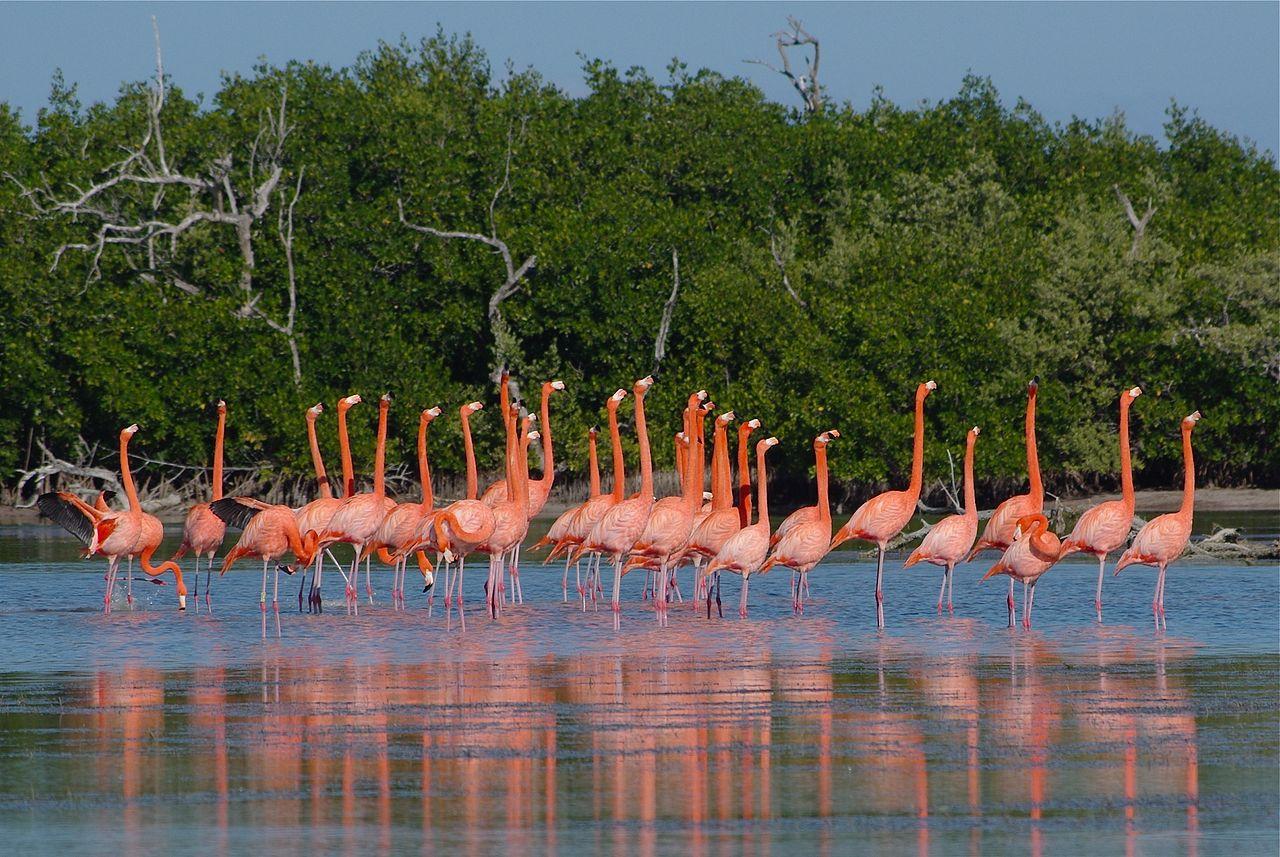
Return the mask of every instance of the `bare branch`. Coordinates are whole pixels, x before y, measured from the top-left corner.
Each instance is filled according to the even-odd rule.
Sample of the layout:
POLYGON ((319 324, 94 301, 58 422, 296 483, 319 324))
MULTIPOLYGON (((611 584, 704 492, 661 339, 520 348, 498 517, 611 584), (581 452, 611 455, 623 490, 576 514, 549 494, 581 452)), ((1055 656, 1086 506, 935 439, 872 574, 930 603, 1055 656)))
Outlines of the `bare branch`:
POLYGON ((1113 184, 1113 190, 1124 209, 1128 220, 1134 230, 1133 240, 1128 256, 1130 260, 1136 259, 1141 242, 1144 236, 1147 226, 1156 210, 1151 200, 1148 200, 1146 212, 1139 218, 1129 198, 1120 188, 1118 184, 1113 184))
POLYGON ((655 338, 653 374, 657 374, 661 362, 665 354, 674 310, 677 300, 680 287, 680 278, 678 253, 673 247, 672 252, 672 261, 673 283, 671 292, 664 305, 658 330, 655 338))
POLYGON ((775 264, 779 269, 784 287, 793 300, 800 306, 807 309, 807 304, 796 291, 791 284, 787 271, 787 265, 792 257, 794 250, 792 241, 788 237, 780 240, 777 234, 771 229, 764 229, 770 239, 770 252, 775 264))
POLYGON ((762 60, 747 60, 751 63, 761 65, 787 78, 802 100, 806 116, 821 112, 823 101, 822 87, 819 81, 820 42, 806 30, 798 19, 788 15, 789 29, 774 33, 776 48, 782 64, 780 68, 762 60), (813 53, 805 59, 805 72, 798 74, 793 71, 789 50, 811 45, 813 53))

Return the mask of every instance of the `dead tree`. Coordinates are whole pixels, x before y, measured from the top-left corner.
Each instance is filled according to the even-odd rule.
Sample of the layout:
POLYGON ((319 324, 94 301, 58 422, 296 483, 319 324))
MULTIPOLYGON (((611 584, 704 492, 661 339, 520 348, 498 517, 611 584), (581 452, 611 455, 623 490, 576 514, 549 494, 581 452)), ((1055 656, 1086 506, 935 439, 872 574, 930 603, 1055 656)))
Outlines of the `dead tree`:
POLYGON ((1120 189, 1119 184, 1114 184, 1113 189, 1118 199, 1124 208, 1128 220, 1134 231, 1132 243, 1128 256, 1129 260, 1135 260, 1146 229, 1156 209, 1151 200, 1148 200, 1145 212, 1141 217, 1138 216, 1128 196, 1120 189))
POLYGON ((788 16, 789 29, 773 33, 781 63, 781 68, 763 60, 747 60, 751 63, 761 65, 785 77, 801 97, 805 114, 811 116, 820 113, 823 105, 823 91, 819 81, 820 41, 805 30, 799 19, 788 16), (793 70, 789 50, 811 45, 813 51, 805 59, 805 72, 797 75, 793 70))
POLYGON ((660 324, 655 338, 654 351, 653 374, 657 374, 661 362, 665 355, 673 315, 681 286, 678 253, 673 247, 672 252, 672 260, 673 282, 672 289, 664 305, 660 320, 660 324))
POLYGON ((782 236, 770 228, 761 227, 769 237, 769 246, 771 257, 780 274, 782 283, 789 296, 802 308, 807 309, 807 304, 800 296, 791 284, 787 268, 794 259, 794 239, 791 228, 784 226, 782 236))
MULTIPOLYGON (((290 314, 283 324, 259 305, 264 295, 254 280, 256 262, 254 231, 267 213, 284 173, 284 149, 291 129, 286 120, 287 88, 282 88, 278 107, 264 111, 257 135, 248 149, 245 170, 233 176, 234 156, 229 150, 188 172, 172 162, 166 149, 162 117, 166 99, 166 85, 158 26, 154 18, 156 76, 146 93, 146 129, 137 143, 123 147, 124 156, 101 171, 86 188, 70 182, 65 196, 56 192, 45 183, 29 188, 10 175, 38 216, 65 219, 94 226, 93 236, 86 241, 65 243, 56 249, 50 271, 57 269, 67 252, 87 255, 86 284, 100 280, 102 259, 109 251, 122 253, 129 270, 146 284, 166 284, 189 296, 210 296, 216 293, 214 285, 191 282, 182 268, 181 239, 205 227, 227 227, 235 236, 240 268, 237 285, 242 301, 236 316, 259 319, 287 339, 294 361, 295 383, 301 380, 295 325, 296 292, 290 284, 290 314)), ((301 188, 300 179, 292 200, 295 204, 301 188)))
MULTIPOLYGON (((412 230, 441 239, 460 239, 484 244, 503 259, 506 277, 489 298, 487 312, 488 320, 494 343, 495 365, 493 374, 495 382, 502 368, 513 365, 521 354, 518 340, 505 321, 501 309, 502 303, 519 291, 528 272, 536 266, 537 254, 529 254, 518 267, 514 262, 514 257, 507 243, 499 236, 496 224, 496 207, 503 193, 510 190, 510 175, 516 131, 513 125, 508 131, 506 152, 502 176, 495 189, 488 206, 488 234, 456 230, 444 230, 410 222, 405 216, 403 200, 396 199, 400 222, 412 230)), ((524 123, 522 119, 519 132, 523 133, 524 123)), ((513 388, 512 395, 518 398, 518 392, 513 388)))

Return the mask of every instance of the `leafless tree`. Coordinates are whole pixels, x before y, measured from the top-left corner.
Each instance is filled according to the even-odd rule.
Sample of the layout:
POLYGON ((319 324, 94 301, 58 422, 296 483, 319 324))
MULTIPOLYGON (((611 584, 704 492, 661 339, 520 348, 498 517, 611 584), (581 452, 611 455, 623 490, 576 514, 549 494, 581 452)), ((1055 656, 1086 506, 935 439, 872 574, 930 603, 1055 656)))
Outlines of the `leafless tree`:
POLYGON ((781 68, 763 60, 747 60, 751 63, 761 65, 787 78, 802 99, 805 115, 813 115, 821 112, 823 101, 823 90, 819 81, 820 43, 818 39, 805 30, 801 22, 796 18, 788 16, 789 29, 773 33, 781 63, 781 68), (811 45, 812 51, 805 59, 805 72, 798 74, 793 70, 789 50, 811 45))
POLYGON ((1145 234, 1146 229, 1156 209, 1151 200, 1148 199, 1146 210, 1142 216, 1138 216, 1128 196, 1120 189, 1119 184, 1114 184, 1113 189, 1118 199, 1124 208, 1127 217, 1134 231, 1132 244, 1128 256, 1130 260, 1136 259, 1140 245, 1145 234))
POLYGON ((672 248, 672 262, 673 282, 672 289, 664 305, 654 345, 654 353, 653 374, 657 374, 661 362, 665 355, 673 314, 677 301, 681 283, 680 278, 678 251, 672 248))
MULTIPOLYGON (((229 150, 193 171, 180 170, 171 160, 165 144, 162 116, 166 99, 166 85, 158 25, 154 17, 156 75, 146 94, 146 129, 137 143, 123 146, 124 156, 101 171, 87 187, 69 182, 66 195, 53 191, 46 180, 36 187, 29 187, 10 175, 39 216, 68 218, 74 223, 92 224, 94 231, 90 240, 62 244, 54 253, 51 270, 56 269, 69 251, 88 255, 86 284, 101 279, 101 262, 110 249, 122 253, 130 269, 143 282, 167 284, 190 296, 209 296, 217 291, 212 285, 192 283, 184 271, 179 251, 182 238, 206 226, 230 228, 234 232, 239 255, 238 287, 242 300, 236 316, 259 319, 287 339, 294 359, 295 382, 301 380, 295 325, 297 296, 294 278, 290 277, 290 311, 284 324, 259 305, 264 295, 253 279, 256 265, 254 230, 267 213, 284 173, 285 144, 292 128, 286 120, 287 88, 282 88, 278 106, 264 111, 258 133, 249 148, 246 168, 240 176, 233 175, 234 157, 229 150)), ((290 224, 301 186, 300 176, 290 206, 290 224)), ((285 250, 292 257, 292 245, 285 250)))
POLYGON ((769 237, 769 247, 772 258, 780 273, 783 286, 792 299, 802 308, 807 308, 807 304, 800 296, 791 284, 787 268, 794 259, 794 238, 790 229, 785 227, 780 234, 771 228, 761 227, 769 237))
POLYGON ((441 239, 460 239, 484 244, 503 259, 506 278, 491 295, 488 302, 488 319, 494 342, 495 358, 494 377, 495 381, 502 367, 512 365, 520 354, 519 342, 503 318, 501 307, 503 302, 519 291, 529 271, 535 267, 537 259, 536 254, 530 254, 517 266, 508 244, 499 236, 496 224, 496 208, 503 193, 510 190, 510 176, 515 141, 518 134, 522 134, 526 120, 522 119, 518 132, 514 124, 508 129, 507 144, 502 175, 488 204, 488 234, 456 230, 444 230, 411 222, 405 217, 403 200, 396 199, 400 222, 412 230, 441 239))

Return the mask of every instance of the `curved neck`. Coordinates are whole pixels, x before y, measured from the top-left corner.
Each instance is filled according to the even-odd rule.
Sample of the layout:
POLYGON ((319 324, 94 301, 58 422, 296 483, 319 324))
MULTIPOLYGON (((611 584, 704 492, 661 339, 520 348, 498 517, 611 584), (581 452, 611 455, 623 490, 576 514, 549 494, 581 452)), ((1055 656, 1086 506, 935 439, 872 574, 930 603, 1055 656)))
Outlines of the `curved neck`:
POLYGON ((119 449, 121 476, 127 499, 129 510, 133 512, 141 511, 140 504, 128 459, 128 446, 130 437, 130 433, 122 432, 120 436, 119 449))
POLYGON ((757 445, 757 498, 758 512, 757 525, 769 526, 767 478, 765 459, 768 447, 762 444, 757 445))
POLYGON ((647 501, 652 500, 653 492, 652 462, 644 406, 645 390, 635 395, 635 410, 636 430, 640 448, 641 468, 641 498, 647 501))
POLYGON ((538 482, 549 490, 554 485, 554 459, 551 429, 549 419, 549 400, 552 389, 549 384, 543 387, 540 410, 541 424, 540 428, 543 463, 543 472, 538 482))
POLYGON ((815 456, 817 476, 817 503, 820 519, 830 527, 831 518, 829 500, 827 453, 827 443, 817 443, 815 447, 815 456))
POLYGON ((1129 434, 1129 411, 1132 397, 1126 392, 1121 394, 1119 434, 1121 472, 1122 492, 1122 502, 1128 514, 1132 515, 1135 503, 1131 466, 1131 458, 1129 434))
POLYGON ((1028 471, 1030 483, 1029 493, 1036 502, 1043 503, 1043 487, 1038 459, 1035 425, 1036 415, 1036 395, 1033 391, 1028 398, 1025 421, 1025 437, 1028 471))
POLYGON ((212 499, 216 501, 223 498, 223 460, 225 417, 225 410, 219 409, 215 438, 212 481, 212 499))
POLYGON ((353 495, 355 486, 353 465, 346 420, 346 408, 339 406, 337 416, 340 450, 343 484, 343 496, 347 497, 353 495))
POLYGON ((625 495, 625 465, 617 412, 618 402, 611 402, 608 414, 609 426, 611 438, 611 451, 613 459, 614 479, 612 490, 612 495, 614 502, 621 502, 625 495))
POLYGON ((434 497, 428 461, 427 444, 427 430, 431 420, 427 414, 423 414, 420 419, 417 448, 418 452, 418 463, 422 493, 422 505, 430 509, 434 504, 434 497))
POLYGON ((473 444, 469 423, 470 409, 465 404, 460 411, 460 416, 463 434, 466 465, 467 499, 472 500, 477 499, 478 491, 478 477, 473 444))
POLYGON ((925 396, 917 393, 915 408, 913 449, 911 475, 908 492, 911 497, 913 507, 921 492, 922 480, 924 436, 924 406, 925 396))
POLYGON ((324 465, 322 459, 315 427, 315 415, 309 410, 306 417, 307 431, 312 460, 316 478, 319 496, 327 499, 332 497, 332 491, 328 482, 324 465))
POLYGON ((1194 504, 1195 479, 1193 455, 1191 438, 1192 432, 1192 426, 1184 426, 1182 430, 1182 440, 1184 460, 1184 484, 1182 501, 1178 512, 1179 516, 1187 520, 1191 520, 1194 504))
POLYGON ((752 428, 747 422, 739 427, 737 456, 738 478, 737 503, 739 511, 740 527, 750 525, 752 510, 751 484, 749 466, 749 438, 752 428))
POLYGON ((589 470, 590 488, 589 497, 594 498, 600 496, 601 490, 601 482, 598 462, 597 439, 596 431, 592 430, 588 436, 589 470))
POLYGON ((977 521, 977 513, 973 472, 976 438, 974 434, 970 433, 967 439, 963 470, 964 488, 964 516, 969 519, 977 521))
POLYGON ((387 428, 387 416, 390 404, 385 401, 380 402, 379 411, 379 418, 375 451, 374 476, 374 495, 380 498, 385 497, 384 467, 385 463, 385 447, 387 428))
POLYGON ((1046 533, 1048 526, 1047 518, 1042 515, 1038 515, 1029 532, 1029 545, 1034 556, 1044 561, 1052 561, 1056 560, 1060 551, 1060 545, 1056 545, 1049 541, 1046 533))

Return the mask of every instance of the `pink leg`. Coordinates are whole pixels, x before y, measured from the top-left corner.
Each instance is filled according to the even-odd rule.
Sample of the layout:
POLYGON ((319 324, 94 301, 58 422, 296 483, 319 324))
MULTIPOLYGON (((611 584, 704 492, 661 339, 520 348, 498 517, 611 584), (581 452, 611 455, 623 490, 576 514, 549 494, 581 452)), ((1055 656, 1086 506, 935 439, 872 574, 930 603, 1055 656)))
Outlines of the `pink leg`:
POLYGON ((1015 605, 1014 592, 1014 579, 1011 575, 1009 578, 1009 586, 1007 599, 1008 615, 1008 628, 1014 628, 1015 605))
POLYGON ((945 579, 947 587, 947 604, 948 614, 953 613, 952 593, 953 587, 953 574, 954 564, 950 564, 946 567, 945 574, 945 579))
POLYGON ((1032 627, 1032 618, 1034 606, 1035 582, 1033 581, 1029 587, 1027 598, 1027 621, 1026 626, 1028 630, 1032 627))
POLYGON ((262 582, 260 594, 260 610, 262 618, 262 636, 265 640, 266 634, 266 592, 268 568, 268 560, 264 558, 263 563, 262 582))
POLYGON ((106 578, 107 582, 104 600, 104 613, 111 613, 111 602, 114 583, 118 569, 119 557, 113 557, 110 559, 106 578))
POLYGON ((944 568, 939 594, 936 606, 936 612, 941 614, 945 597, 947 580, 947 570, 944 568))
POLYGON ((127 582, 126 597, 127 603, 132 610, 133 600, 131 589, 132 585, 132 573, 133 557, 129 555, 127 565, 127 582))
POLYGON ((748 602, 749 574, 743 574, 739 614, 741 619, 746 619, 748 616, 748 602))
POLYGON ((878 557, 876 577, 875 593, 877 612, 877 627, 881 629, 885 627, 883 607, 883 600, 882 581, 884 554, 884 548, 882 545, 878 552, 878 557))
POLYGON ((1106 559, 1106 554, 1099 556, 1098 576, 1097 580, 1094 607, 1095 605, 1096 619, 1097 623, 1102 623, 1102 593, 1103 581, 1106 559))
POLYGON ((614 565, 615 575, 611 604, 611 608, 614 616, 614 623, 615 631, 620 628, 620 616, 621 612, 620 601, 620 594, 622 571, 622 554, 615 555, 614 565))
POLYGON ((456 577, 457 589, 456 604, 460 621, 460 629, 465 633, 465 615, 463 601, 464 559, 460 556, 458 559, 458 567, 456 577))

